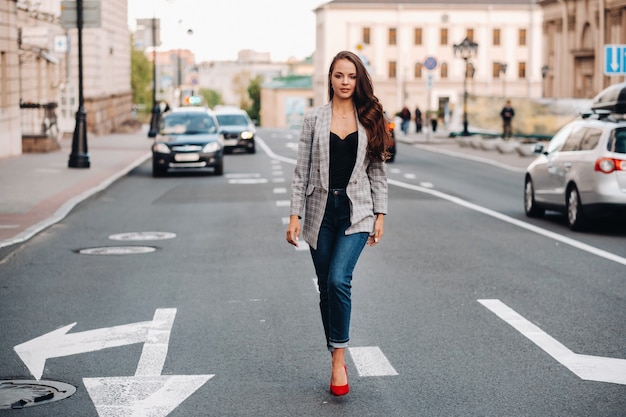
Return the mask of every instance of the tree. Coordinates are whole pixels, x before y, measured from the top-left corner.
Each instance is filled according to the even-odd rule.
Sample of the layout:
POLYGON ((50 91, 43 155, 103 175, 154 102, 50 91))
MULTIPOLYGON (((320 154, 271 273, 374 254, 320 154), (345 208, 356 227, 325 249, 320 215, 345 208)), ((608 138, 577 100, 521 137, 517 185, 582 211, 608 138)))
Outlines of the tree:
POLYGON ((148 60, 143 51, 137 50, 134 47, 134 43, 131 36, 131 86, 133 94, 133 101, 141 108, 148 110, 152 108, 152 63, 148 60))
POLYGON ((209 108, 212 108, 218 105, 223 103, 221 95, 216 91, 211 89, 203 88, 199 88, 198 94, 203 97, 204 101, 209 108))
POLYGON ((249 107, 246 108, 246 110, 251 119, 256 120, 256 124, 260 124, 261 118, 260 112, 261 104, 261 90, 262 76, 258 75, 253 79, 251 80, 247 90, 251 102, 249 107))

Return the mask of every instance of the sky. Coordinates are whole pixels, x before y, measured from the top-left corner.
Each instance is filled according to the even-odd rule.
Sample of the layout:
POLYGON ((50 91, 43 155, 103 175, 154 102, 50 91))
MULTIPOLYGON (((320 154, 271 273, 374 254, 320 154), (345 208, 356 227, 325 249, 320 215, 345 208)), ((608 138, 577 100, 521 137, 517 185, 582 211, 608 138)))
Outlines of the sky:
POLYGON ((209 61, 236 60, 239 50, 251 49, 257 52, 269 52, 272 61, 284 61, 291 57, 302 59, 312 54, 315 48, 315 14, 312 10, 330 0, 128 0, 128 18, 129 28, 134 32, 136 19, 150 19, 155 16, 161 23, 161 45, 158 50, 189 49, 195 54, 196 62, 209 61), (187 34, 190 28, 194 34, 187 34))

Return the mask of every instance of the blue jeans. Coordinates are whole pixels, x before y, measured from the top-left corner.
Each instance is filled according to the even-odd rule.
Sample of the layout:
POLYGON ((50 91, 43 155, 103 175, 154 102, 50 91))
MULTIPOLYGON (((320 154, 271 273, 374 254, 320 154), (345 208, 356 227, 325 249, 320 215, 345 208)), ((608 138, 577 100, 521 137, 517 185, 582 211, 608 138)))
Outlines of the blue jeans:
POLYGON ((350 225, 350 203, 344 189, 330 191, 318 238, 317 249, 310 249, 318 281, 320 296, 320 310, 328 348, 331 352, 335 348, 344 348, 348 346, 351 309, 351 286, 352 274, 358 259, 367 241, 368 233, 362 232, 346 235, 345 231, 350 225))

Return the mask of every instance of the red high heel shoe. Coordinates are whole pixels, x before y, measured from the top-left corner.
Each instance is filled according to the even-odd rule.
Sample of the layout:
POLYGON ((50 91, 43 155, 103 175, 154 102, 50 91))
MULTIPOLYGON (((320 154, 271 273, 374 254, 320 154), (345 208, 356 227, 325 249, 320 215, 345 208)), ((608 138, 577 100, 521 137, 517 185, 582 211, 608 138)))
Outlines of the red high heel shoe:
MULTIPOLYGON (((330 391, 333 395, 338 396, 340 396, 348 394, 350 390, 349 388, 349 384, 347 382, 346 384, 341 386, 337 386, 333 385, 331 380, 330 387, 330 391)), ((346 380, 348 376, 347 369, 347 368, 344 364, 344 369, 346 373, 346 380)))

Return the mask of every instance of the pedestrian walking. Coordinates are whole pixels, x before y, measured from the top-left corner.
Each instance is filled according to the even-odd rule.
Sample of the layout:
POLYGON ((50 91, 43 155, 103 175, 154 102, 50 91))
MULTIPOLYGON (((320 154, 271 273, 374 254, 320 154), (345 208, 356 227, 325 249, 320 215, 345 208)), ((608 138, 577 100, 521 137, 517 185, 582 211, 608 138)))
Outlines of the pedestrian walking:
POLYGON ((416 131, 416 133, 421 133, 423 124, 422 115, 422 113, 419 107, 420 106, 416 106, 414 113, 415 117, 416 131))
POLYGON ((404 135, 408 135, 409 126, 411 118, 411 113, 405 105, 400 112, 401 124, 401 129, 404 135))
POLYGON ((370 76, 360 58, 352 52, 342 51, 333 58, 328 73, 329 91, 329 103, 306 112, 300 134, 297 161, 291 184, 290 219, 286 234, 286 241, 297 247, 300 234, 309 246, 317 277, 320 296, 320 310, 327 348, 331 353, 331 369, 330 390, 333 395, 346 395, 349 391, 347 369, 345 363, 345 350, 348 346, 351 309, 351 284, 353 271, 365 245, 376 246, 382 239, 384 227, 384 216, 387 212, 388 188, 385 161, 390 140, 382 106, 374 93, 370 76))
POLYGON ((510 100, 507 100, 505 104, 500 113, 502 119, 503 125, 503 131, 502 138, 507 139, 512 138, 512 120, 515 115, 515 113, 510 100))

